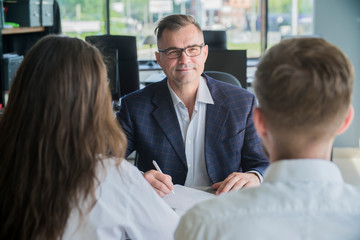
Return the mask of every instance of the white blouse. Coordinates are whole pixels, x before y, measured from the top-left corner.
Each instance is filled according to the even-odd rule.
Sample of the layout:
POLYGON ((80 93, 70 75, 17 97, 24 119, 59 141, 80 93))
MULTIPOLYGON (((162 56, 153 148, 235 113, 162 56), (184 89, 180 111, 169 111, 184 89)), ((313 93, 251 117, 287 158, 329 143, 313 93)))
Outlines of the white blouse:
MULTIPOLYGON (((80 216, 79 211, 75 209, 72 211, 62 239, 85 239, 89 240, 96 239, 104 239, 108 240, 115 239, 134 239, 138 240, 145 239, 173 239, 173 235, 179 220, 178 216, 155 191, 136 168, 125 160, 122 161, 119 167, 116 167, 111 159, 105 160, 105 167, 106 171, 100 171, 99 177, 100 185, 96 191, 97 197, 97 201, 95 205, 87 215, 80 216)), ((82 210, 86 211, 86 206, 83 206, 82 210)))

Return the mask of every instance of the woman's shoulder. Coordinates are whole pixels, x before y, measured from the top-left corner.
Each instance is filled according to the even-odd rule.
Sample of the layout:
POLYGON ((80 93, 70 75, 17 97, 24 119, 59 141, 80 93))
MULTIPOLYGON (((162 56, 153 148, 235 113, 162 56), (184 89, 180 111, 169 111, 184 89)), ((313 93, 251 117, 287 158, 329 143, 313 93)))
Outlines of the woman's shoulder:
POLYGON ((133 184, 142 180, 142 176, 139 170, 132 164, 126 160, 122 159, 109 158, 103 160, 103 166, 100 171, 101 176, 104 181, 116 181, 120 186, 122 182, 124 183, 133 184))

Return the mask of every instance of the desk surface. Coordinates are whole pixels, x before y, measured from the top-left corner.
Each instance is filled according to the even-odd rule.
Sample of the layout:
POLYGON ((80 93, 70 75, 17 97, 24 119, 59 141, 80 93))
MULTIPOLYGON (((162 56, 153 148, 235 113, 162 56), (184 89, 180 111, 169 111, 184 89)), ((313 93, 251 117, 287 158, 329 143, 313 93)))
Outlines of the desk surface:
POLYGON ((148 84, 160 81, 166 77, 166 76, 162 71, 159 73, 154 73, 152 74, 148 77, 142 82, 140 82, 146 85, 148 85, 148 84))
POLYGON ((360 185, 360 148, 333 148, 333 159, 334 163, 338 166, 341 171, 344 178, 345 182, 356 185, 360 185))
MULTIPOLYGON (((145 80, 140 81, 141 84, 147 85, 154 82, 161 81, 165 76, 160 65, 153 61, 153 65, 149 65, 148 62, 141 62, 139 65, 139 71, 154 71, 154 73, 150 75, 147 76, 145 80)), ((247 77, 246 75, 247 81, 247 85, 248 87, 252 85, 254 78, 254 74, 256 70, 256 66, 259 60, 255 59, 248 59, 247 62, 247 77)))
POLYGON ((146 63, 139 63, 139 71, 151 71, 162 70, 162 69, 156 62, 152 62, 151 61, 152 65, 149 64, 150 62, 146 63))

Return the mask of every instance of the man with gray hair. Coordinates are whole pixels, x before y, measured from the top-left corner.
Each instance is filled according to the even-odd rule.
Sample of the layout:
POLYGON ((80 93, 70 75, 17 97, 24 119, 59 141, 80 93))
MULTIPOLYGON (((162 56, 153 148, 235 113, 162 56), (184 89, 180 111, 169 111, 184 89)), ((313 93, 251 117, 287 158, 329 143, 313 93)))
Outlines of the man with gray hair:
POLYGON ((127 155, 136 150, 138 157, 138 166, 147 180, 162 197, 173 189, 173 184, 180 184, 192 187, 207 187, 212 186, 218 194, 246 187, 259 185, 262 178, 262 173, 268 165, 268 161, 264 156, 259 139, 254 128, 253 119, 253 108, 256 102, 254 95, 240 87, 221 82, 203 74, 204 66, 208 53, 208 47, 204 41, 204 37, 200 26, 192 16, 188 15, 177 14, 165 17, 158 24, 156 30, 158 50, 156 57, 157 61, 164 71, 166 78, 143 89, 122 98, 120 110, 117 116, 127 136, 128 142, 127 155), (155 171, 152 163, 153 159, 157 162, 163 172, 155 171))
POLYGON ((255 76, 254 89, 260 105, 254 111, 254 123, 263 145, 269 154, 271 164, 266 171, 262 185, 256 188, 245 189, 219 197, 192 208, 181 220, 175 234, 175 239, 215 239, 265 239, 269 240, 286 239, 360 239, 359 223, 360 219, 360 188, 345 183, 337 166, 330 161, 331 151, 335 136, 346 130, 353 118, 353 110, 351 103, 353 84, 353 68, 347 57, 335 46, 322 39, 316 38, 300 38, 284 40, 268 50, 259 62, 255 76))

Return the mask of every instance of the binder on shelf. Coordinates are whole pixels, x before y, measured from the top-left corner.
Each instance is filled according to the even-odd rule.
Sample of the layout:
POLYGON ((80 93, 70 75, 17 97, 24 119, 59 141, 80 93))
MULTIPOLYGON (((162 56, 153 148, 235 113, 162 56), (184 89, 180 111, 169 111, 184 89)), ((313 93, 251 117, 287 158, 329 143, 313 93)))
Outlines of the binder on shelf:
POLYGON ((4 13, 3 0, 0 0, 0 9, 1 7, 0 12, 0 29, 3 29, 4 27, 5 22, 4 13))
POLYGON ((53 26, 54 24, 54 0, 42 0, 41 3, 41 25, 44 26, 53 26))
POLYGON ((3 0, 4 2, 4 7, 5 5, 7 7, 7 11, 5 15, 5 21, 8 22, 12 22, 17 23, 22 27, 37 27, 41 26, 41 0, 3 0))
POLYGON ((4 91, 6 91, 10 90, 12 83, 14 77, 17 70, 23 59, 23 56, 16 54, 3 54, 2 63, 3 81, 4 79, 3 87, 4 91))

